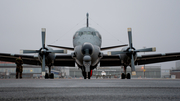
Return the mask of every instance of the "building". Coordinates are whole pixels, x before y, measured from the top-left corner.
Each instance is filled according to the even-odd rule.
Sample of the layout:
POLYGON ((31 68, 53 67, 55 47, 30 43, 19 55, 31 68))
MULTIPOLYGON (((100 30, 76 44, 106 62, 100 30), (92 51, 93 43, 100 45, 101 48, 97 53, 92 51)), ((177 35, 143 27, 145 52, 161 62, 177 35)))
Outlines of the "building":
POLYGON ((176 70, 180 70, 180 60, 179 60, 177 61, 176 62, 176 70))
MULTIPOLYGON (((144 66, 136 66, 136 75, 131 77, 134 78, 145 78, 143 77, 148 78, 161 78, 161 67, 159 66, 146 66, 144 70, 144 66)), ((92 78, 96 78, 97 75, 101 75, 101 72, 104 71, 106 72, 106 75, 111 75, 111 78, 120 78, 121 73, 125 73, 124 72, 123 68, 119 67, 98 67, 97 69, 93 70, 93 74, 92 78)), ((75 68, 69 68, 70 74, 71 77, 74 78, 83 78, 82 73, 82 72, 80 69, 79 71, 77 67, 75 68)), ((127 69, 127 73, 130 73, 131 75, 131 69, 129 66, 127 69)))
POLYGON ((178 61, 176 61, 176 68, 171 70, 170 73, 170 74, 175 76, 175 78, 180 78, 180 60, 178 61))
MULTIPOLYGON (((136 75, 131 77, 134 78, 160 78, 165 76, 161 76, 161 66, 145 66, 145 69, 144 66, 136 66, 136 75)), ((72 78, 83 78, 82 73, 82 71, 77 67, 54 67, 51 72, 53 72, 55 74, 55 78, 65 77, 72 78)), ((97 69, 93 70, 93 73, 92 78, 96 78, 97 75, 101 75, 101 72, 104 71, 106 72, 106 75, 111 75, 111 78, 118 78, 122 77, 120 75, 124 72, 122 67, 117 66, 119 67, 98 67, 97 69)), ((1 62, 0 67, 0 77, 3 78, 15 78, 16 69, 16 65, 13 63, 5 62, 1 62)), ((41 76, 41 66, 27 65, 23 64, 23 78, 30 78, 37 77, 41 76)), ((131 73, 131 69, 129 66, 127 69, 127 73, 131 73)), ((48 71, 48 69, 46 66, 46 70, 48 71)), ((165 75, 167 74, 162 74, 165 75)))
MULTIPOLYGON (((9 64, 0 64, 0 78, 15 78, 16 72, 16 65, 13 63, 9 64)), ((23 78, 30 78, 34 76, 32 75, 37 75, 41 74, 41 67, 39 66, 25 65, 23 65, 23 75, 22 73, 23 78)))
POLYGON ((162 69, 161 72, 161 78, 170 78, 171 77, 170 72, 172 70, 168 69, 162 69))

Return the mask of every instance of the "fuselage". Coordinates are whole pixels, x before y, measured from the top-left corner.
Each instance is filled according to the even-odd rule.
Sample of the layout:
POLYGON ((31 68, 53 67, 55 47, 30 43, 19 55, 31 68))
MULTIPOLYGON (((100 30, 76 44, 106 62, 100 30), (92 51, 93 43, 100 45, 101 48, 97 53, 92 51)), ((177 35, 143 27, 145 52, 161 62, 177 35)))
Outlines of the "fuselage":
POLYGON ((90 27, 84 27, 82 28, 77 31, 76 32, 73 37, 73 44, 74 48, 77 46, 81 45, 87 42, 93 44, 91 45, 95 45, 101 47, 101 45, 102 41, 101 36, 98 31, 90 27))
POLYGON ((87 55, 85 52, 86 47, 87 48, 89 53, 88 54, 89 57, 90 55, 91 61, 90 59, 91 63, 91 66, 96 66, 98 63, 100 59, 99 55, 100 53, 100 49, 102 41, 101 35, 100 35, 98 31, 90 27, 84 27, 80 29, 74 34, 73 38, 74 54, 76 55, 75 59, 77 64, 80 66, 84 66, 83 63, 84 56, 87 55))

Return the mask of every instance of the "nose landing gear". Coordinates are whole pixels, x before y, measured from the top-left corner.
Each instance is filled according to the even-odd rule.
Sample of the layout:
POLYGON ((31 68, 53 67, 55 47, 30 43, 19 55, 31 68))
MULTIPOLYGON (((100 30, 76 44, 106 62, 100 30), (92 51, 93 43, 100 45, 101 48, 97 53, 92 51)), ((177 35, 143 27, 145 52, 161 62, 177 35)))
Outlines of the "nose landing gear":
POLYGON ((86 78, 90 79, 92 75, 92 70, 89 72, 82 71, 82 74, 85 80, 86 78))
POLYGON ((126 73, 122 73, 121 75, 121 79, 126 79, 124 78, 131 79, 131 77, 130 73, 124 74, 126 73))

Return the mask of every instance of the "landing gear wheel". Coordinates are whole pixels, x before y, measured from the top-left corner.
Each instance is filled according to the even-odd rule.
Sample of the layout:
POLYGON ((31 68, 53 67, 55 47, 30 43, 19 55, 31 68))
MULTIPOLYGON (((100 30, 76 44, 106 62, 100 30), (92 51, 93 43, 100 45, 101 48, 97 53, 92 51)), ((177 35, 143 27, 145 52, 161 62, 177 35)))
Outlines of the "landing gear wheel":
POLYGON ((105 75, 103 75, 103 79, 105 79, 105 75))
POLYGON ((85 80, 87 77, 86 76, 86 72, 82 72, 82 74, 85 80))
POLYGON ((123 73, 122 72, 121 79, 125 79, 125 74, 123 73))
POLYGON ((54 79, 54 74, 52 73, 50 73, 49 77, 50 79, 54 79))
POLYGON ((131 77, 130 73, 127 73, 127 79, 131 79, 131 77))
POLYGON ((89 80, 91 76, 91 72, 88 72, 88 78, 89 80))
POLYGON ((49 77, 47 72, 45 75, 45 79, 48 79, 49 77))

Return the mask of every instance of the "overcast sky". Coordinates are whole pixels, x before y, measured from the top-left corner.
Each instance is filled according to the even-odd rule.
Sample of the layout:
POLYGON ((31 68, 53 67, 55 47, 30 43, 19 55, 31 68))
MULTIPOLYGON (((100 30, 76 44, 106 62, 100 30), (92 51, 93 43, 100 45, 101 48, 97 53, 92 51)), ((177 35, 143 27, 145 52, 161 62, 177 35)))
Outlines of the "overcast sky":
MULTIPOLYGON (((73 47, 72 42, 72 38, 74 33, 79 29, 86 26, 86 21, 85 19, 87 11, 89 13, 90 21, 89 20, 90 26, 99 31, 103 38, 102 42, 102 46, 109 46, 123 44, 127 44, 128 42, 127 28, 130 27, 132 28, 133 40, 133 44, 136 49, 147 47, 156 47, 157 51, 154 53, 180 52, 180 39, 179 41, 180 35, 179 31, 180 27, 180 0, 0 0, 0 36, 0 53, 19 53, 19 49, 39 49, 41 46, 41 28, 46 28, 46 45, 50 44, 73 47)), ((154 64, 156 65, 160 65, 164 68, 168 68, 175 67, 175 62, 167 62, 169 63, 154 64)), ((115 50, 119 50, 122 48, 112 49, 115 50)))

